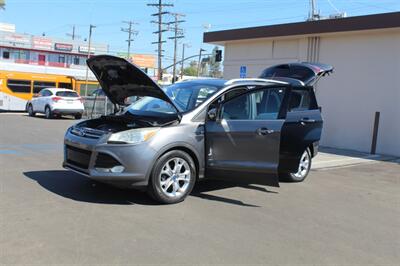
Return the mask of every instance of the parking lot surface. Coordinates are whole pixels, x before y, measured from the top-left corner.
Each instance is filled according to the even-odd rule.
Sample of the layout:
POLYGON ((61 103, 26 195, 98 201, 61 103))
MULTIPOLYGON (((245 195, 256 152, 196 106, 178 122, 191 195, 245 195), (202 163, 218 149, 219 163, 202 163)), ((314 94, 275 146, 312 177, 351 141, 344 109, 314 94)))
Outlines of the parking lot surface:
MULTIPOLYGON (((165 206, 155 204, 144 192, 121 190, 91 181, 77 174, 62 169, 62 143, 64 132, 75 121, 71 119, 47 120, 40 117, 32 118, 22 114, 0 114, 0 264, 34 264, 38 265, 61 264, 127 265, 144 264, 193 264, 332 265, 400 265, 400 165, 398 161, 381 161, 369 157, 367 162, 347 164, 343 167, 319 162, 305 182, 297 184, 282 183, 280 188, 267 187, 260 182, 244 177, 243 182, 223 181, 205 181, 198 184, 193 193, 181 204, 165 206)), ((338 155, 321 154, 322 158, 329 160, 338 155)))

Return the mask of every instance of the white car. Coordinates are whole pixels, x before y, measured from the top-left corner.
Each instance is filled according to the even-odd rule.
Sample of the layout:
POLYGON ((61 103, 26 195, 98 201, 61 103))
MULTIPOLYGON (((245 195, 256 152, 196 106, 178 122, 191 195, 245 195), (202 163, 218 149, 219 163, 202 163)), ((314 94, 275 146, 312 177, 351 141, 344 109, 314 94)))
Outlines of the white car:
POLYGON ((53 118, 54 116, 69 115, 73 115, 77 119, 81 119, 84 109, 83 100, 78 93, 72 90, 59 88, 45 88, 40 91, 38 95, 34 96, 27 104, 27 111, 29 114, 29 116, 35 116, 36 113, 43 113, 47 119, 53 118))

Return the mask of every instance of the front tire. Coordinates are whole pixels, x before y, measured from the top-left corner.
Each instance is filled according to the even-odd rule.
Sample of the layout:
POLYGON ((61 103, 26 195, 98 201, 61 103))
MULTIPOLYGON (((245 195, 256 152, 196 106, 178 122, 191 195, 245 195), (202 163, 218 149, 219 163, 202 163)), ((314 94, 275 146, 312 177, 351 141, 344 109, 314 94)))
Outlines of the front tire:
POLYGON ((299 162, 298 169, 298 171, 294 173, 281 173, 280 175, 280 179, 284 181, 293 182, 303 182, 306 178, 308 175, 311 168, 312 160, 311 151, 307 148, 303 153, 299 162))
POLYGON ((77 120, 78 120, 82 118, 82 114, 75 114, 74 118, 77 120))
POLYGON ((45 118, 48 119, 52 119, 53 117, 52 111, 51 110, 49 106, 46 106, 45 109, 45 118))
POLYGON ((36 116, 35 115, 35 111, 34 113, 33 107, 30 103, 28 106, 28 115, 32 117, 36 116))
POLYGON ((193 159, 185 152, 177 150, 173 150, 163 155, 158 159, 156 164, 154 165, 149 184, 148 189, 149 194, 157 201, 164 204, 174 204, 183 201, 191 192, 194 186, 196 179, 196 168, 193 159))

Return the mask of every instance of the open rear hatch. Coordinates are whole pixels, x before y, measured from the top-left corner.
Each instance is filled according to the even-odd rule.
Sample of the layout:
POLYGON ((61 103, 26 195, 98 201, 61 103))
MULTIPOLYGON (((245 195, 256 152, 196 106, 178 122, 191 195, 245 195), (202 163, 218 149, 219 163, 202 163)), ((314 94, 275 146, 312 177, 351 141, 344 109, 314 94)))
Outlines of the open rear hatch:
POLYGON ((312 63, 304 62, 302 63, 293 63, 276 65, 268 68, 263 71, 260 78, 271 79, 285 81, 289 81, 291 84, 290 80, 296 80, 300 81, 303 85, 307 86, 311 86, 315 84, 322 77, 333 72, 333 67, 329 65, 318 63, 312 63))

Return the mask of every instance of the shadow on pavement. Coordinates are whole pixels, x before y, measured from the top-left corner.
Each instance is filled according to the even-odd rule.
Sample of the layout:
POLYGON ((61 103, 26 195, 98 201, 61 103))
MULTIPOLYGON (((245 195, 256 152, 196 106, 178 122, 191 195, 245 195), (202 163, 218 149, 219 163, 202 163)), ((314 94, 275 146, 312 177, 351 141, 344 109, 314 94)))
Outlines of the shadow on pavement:
MULTIPOLYGON (((77 201, 102 204, 127 205, 137 204, 144 205, 160 205, 149 197, 145 192, 137 190, 121 189, 105 184, 100 183, 89 179, 74 172, 63 170, 53 170, 51 171, 36 171, 24 172, 25 176, 35 181, 40 185, 47 190, 63 197, 77 201)), ((255 190, 266 193, 278 193, 273 191, 270 191, 263 187, 251 184, 240 182, 235 182, 223 180, 215 180, 209 179, 197 183, 191 195, 202 199, 249 207, 258 207, 260 206, 245 203, 236 199, 232 199, 214 195, 207 194, 207 192, 230 188, 239 187, 247 189, 255 190)))
POLYGON ((75 118, 74 117, 69 115, 61 116, 55 116, 50 119, 46 119, 46 117, 42 114, 37 114, 34 116, 32 116, 32 117, 27 114, 22 114, 22 116, 23 116, 35 119, 52 120, 75 120, 75 118))

